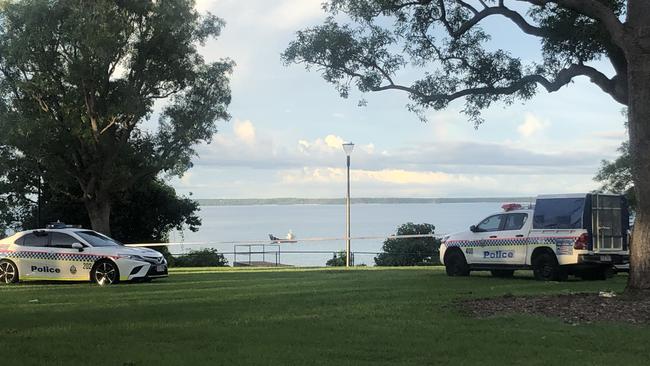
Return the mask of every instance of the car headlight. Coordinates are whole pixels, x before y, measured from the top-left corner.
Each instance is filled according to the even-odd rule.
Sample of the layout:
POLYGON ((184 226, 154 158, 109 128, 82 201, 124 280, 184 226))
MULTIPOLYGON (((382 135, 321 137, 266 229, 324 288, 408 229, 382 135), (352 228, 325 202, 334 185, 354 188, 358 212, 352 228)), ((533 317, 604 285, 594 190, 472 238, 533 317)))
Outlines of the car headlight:
POLYGON ((143 257, 138 255, 124 254, 118 254, 120 257, 129 259, 134 260, 146 262, 146 261, 143 257))

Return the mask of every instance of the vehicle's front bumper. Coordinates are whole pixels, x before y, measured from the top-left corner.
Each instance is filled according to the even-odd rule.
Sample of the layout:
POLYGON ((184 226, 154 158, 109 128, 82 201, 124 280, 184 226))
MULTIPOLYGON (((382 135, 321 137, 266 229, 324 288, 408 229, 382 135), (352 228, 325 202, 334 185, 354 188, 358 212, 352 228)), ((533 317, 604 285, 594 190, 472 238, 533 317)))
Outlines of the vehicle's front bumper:
POLYGON ((168 277, 168 268, 166 264, 158 265, 154 265, 152 264, 149 269, 145 277, 146 278, 159 278, 168 277))

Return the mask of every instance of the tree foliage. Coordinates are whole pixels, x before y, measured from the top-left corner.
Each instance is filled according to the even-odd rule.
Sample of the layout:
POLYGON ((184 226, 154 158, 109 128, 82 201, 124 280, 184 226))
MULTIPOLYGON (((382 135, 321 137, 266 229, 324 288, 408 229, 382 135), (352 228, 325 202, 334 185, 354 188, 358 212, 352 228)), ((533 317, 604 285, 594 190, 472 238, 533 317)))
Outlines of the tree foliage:
POLYGON ((594 179, 602 184, 599 191, 606 192, 610 192, 620 194, 625 194, 632 209, 636 208, 636 198, 632 174, 632 169, 631 158, 629 148, 629 142, 622 143, 618 150, 621 155, 613 161, 603 160, 601 166, 594 179))
MULTIPOLYGON (((416 238, 386 239, 383 244, 382 251, 375 259, 376 266, 411 266, 439 264, 439 248, 441 243, 440 239, 433 237, 425 237, 421 238, 416 238)), ((426 235, 435 233, 435 226, 427 223, 419 224, 415 224, 410 222, 402 225, 397 229, 397 235, 426 235)))
POLYGON ((69 177, 73 178, 78 195, 70 198, 84 203, 94 229, 108 233, 112 206, 122 194, 137 184, 148 181, 160 173, 180 175, 190 167, 195 144, 209 140, 216 131, 215 121, 229 118, 226 108, 230 101, 228 77, 234 64, 228 60, 207 63, 198 52, 198 47, 219 34, 225 22, 212 15, 200 16, 191 0, 141 1, 100 0, 96 1, 46 0, 3 1, 0 7, 0 101, 0 128, 3 132, 3 142, 18 154, 38 163, 52 190, 67 194, 69 177), (154 106, 158 100, 166 102, 162 110, 154 115, 154 106), (157 127, 142 124, 156 115, 158 119, 157 127))
MULTIPOLYGON (((549 91, 556 91, 577 76, 586 76, 620 103, 627 104, 626 65, 621 48, 615 45, 602 20, 566 5, 572 1, 550 1, 530 0, 518 1, 529 6, 521 12, 522 6, 499 0, 464 1, 460 0, 330 0, 325 7, 330 15, 324 24, 300 31, 282 55, 285 62, 303 64, 308 68, 314 67, 321 71, 324 79, 334 85, 343 97, 347 97, 351 86, 355 86, 362 92, 392 90, 407 91, 411 101, 407 108, 417 112, 430 108, 438 110, 447 107, 451 101, 461 98, 465 101, 464 113, 477 125, 482 122, 480 111, 497 101, 508 103, 531 98, 540 86, 549 91), (525 33, 541 38, 543 60, 527 63, 506 50, 490 48, 491 36, 480 27, 486 19, 496 17, 505 18, 525 33), (587 63, 608 57, 618 74, 611 79, 587 63), (400 83, 400 72, 420 70, 422 77, 410 83, 400 83), (343 25, 339 20, 343 15, 352 21, 343 25)), ((599 11, 611 13, 611 17, 619 17, 626 11, 626 2, 622 0, 602 0, 597 2, 599 11)))

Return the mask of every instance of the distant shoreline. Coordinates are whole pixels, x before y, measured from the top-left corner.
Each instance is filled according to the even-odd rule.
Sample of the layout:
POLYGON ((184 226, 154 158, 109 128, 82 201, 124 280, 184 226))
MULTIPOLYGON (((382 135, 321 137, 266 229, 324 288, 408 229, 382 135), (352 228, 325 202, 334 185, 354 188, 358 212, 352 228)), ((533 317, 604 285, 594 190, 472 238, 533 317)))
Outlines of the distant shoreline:
MULTIPOLYGON (((259 199, 252 198, 248 199, 196 199, 200 206, 241 206, 264 205, 341 205, 345 204, 345 198, 279 198, 259 199)), ((447 203, 468 203, 491 202, 531 202, 535 199, 532 197, 481 197, 459 198, 361 198, 351 198, 351 204, 424 204, 447 203)))

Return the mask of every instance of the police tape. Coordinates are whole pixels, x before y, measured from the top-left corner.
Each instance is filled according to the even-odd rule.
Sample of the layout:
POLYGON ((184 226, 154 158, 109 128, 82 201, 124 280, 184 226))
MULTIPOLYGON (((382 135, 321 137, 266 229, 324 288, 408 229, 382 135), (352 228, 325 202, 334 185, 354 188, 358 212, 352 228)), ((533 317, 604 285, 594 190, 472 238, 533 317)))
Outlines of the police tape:
MULTIPOLYGON (((185 242, 153 243, 143 243, 125 244, 125 246, 132 247, 156 247, 160 246, 189 245, 204 245, 227 244, 235 245, 240 244, 246 245, 249 244, 294 244, 300 242, 336 241, 343 241, 348 240, 348 237, 314 237, 312 238, 304 238, 300 239, 296 238, 291 239, 265 240, 241 240, 219 241, 185 242)), ((349 240, 371 240, 394 239, 428 238, 440 238, 444 236, 444 234, 415 234, 411 235, 400 235, 378 236, 368 236, 350 237, 349 240)))

